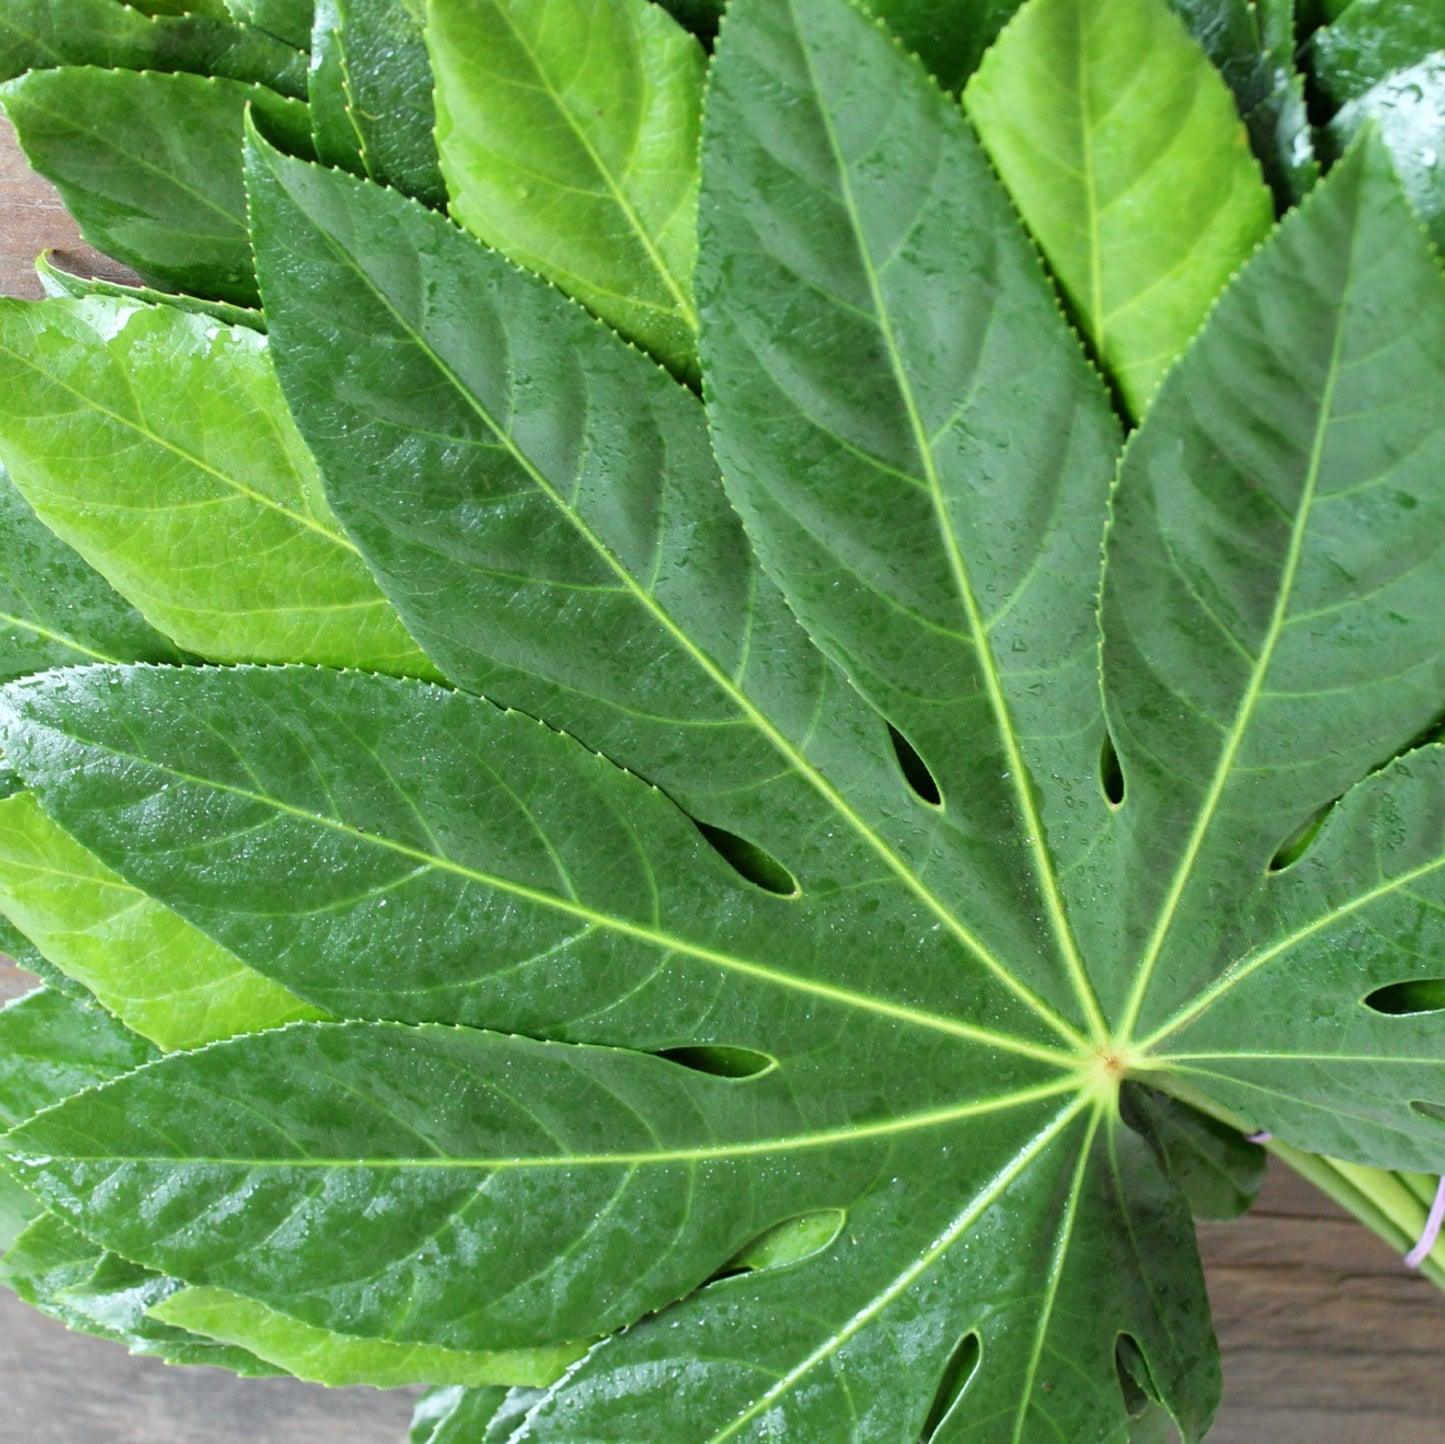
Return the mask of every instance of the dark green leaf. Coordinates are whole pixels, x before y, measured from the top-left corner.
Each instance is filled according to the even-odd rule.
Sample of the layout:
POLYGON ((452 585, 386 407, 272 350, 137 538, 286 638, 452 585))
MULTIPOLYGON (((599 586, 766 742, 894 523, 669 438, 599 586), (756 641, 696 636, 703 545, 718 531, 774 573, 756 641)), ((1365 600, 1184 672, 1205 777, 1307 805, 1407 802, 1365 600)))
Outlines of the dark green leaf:
MULTIPOLYGON (((417 1403, 408 1444, 493 1444, 493 1425, 504 1429, 496 1438, 505 1440, 513 1430, 506 1424, 516 1425, 521 1417, 508 1411, 509 1391, 500 1388, 472 1390, 455 1387, 433 1390, 417 1403)), ((534 1391, 515 1391, 529 1398, 539 1397, 534 1391)))
POLYGON ((399 0, 320 0, 312 58, 312 99, 318 158, 327 164, 343 166, 438 207, 448 199, 437 156, 431 69, 420 20, 399 0))
POLYGON ((1445 80, 1445 12, 1437 5, 1356 0, 1313 39, 1317 77, 1324 92, 1342 107, 1328 125, 1328 146, 1338 156, 1367 125, 1377 128, 1418 215, 1425 221, 1438 248, 1445 245, 1445 80))
POLYGON ((253 24, 295 47, 304 48, 309 44, 313 26, 314 0, 225 0, 225 4, 236 19, 253 24))
POLYGON ((280 1371, 243 1351, 159 1322, 147 1310, 181 1285, 106 1251, 53 1215, 42 1215, 16 1239, 0 1263, 0 1280, 28 1303, 76 1330, 122 1343, 133 1353, 158 1357, 172 1364, 207 1364, 250 1377, 272 1376, 280 1371))
POLYGON ((1134 1126, 1153 1135, 1164 1154, 1169 1173, 1184 1194, 1196 1219, 1221 1221, 1236 1218, 1250 1209, 1266 1177, 1267 1155, 1262 1147, 1249 1141, 1238 1131, 1179 1101, 1153 1089, 1126 1087, 1123 1099, 1124 1112, 1134 1126))
POLYGON ((1305 80, 1295 64, 1295 0, 1169 0, 1226 79, 1249 131, 1252 145, 1282 209, 1298 201, 1317 181, 1319 173, 1305 101, 1305 80))
POLYGON ((180 655, 172 643, 154 629, 96 573, 44 526, 6 475, 0 471, 0 629, 0 675, 4 680, 52 667, 99 661, 180 661, 180 655))
POLYGON ((70 68, 34 72, 0 86, 0 98, 31 164, 56 185, 88 242, 129 265, 154 284, 249 306, 256 300, 240 166, 241 123, 247 107, 292 150, 309 151, 309 124, 304 106, 263 87, 194 75, 70 68))
POLYGON ((184 71, 262 84, 283 94, 305 98, 305 60, 298 52, 261 31, 200 15, 149 17, 115 0, 8 0, 0 14, 0 80, 10 80, 27 70, 89 65, 133 70, 184 71))
POLYGON ((159 1056, 153 1047, 93 1003, 66 997, 42 987, 0 1009, 0 1122, 6 1129, 90 1085, 110 1080, 159 1056))

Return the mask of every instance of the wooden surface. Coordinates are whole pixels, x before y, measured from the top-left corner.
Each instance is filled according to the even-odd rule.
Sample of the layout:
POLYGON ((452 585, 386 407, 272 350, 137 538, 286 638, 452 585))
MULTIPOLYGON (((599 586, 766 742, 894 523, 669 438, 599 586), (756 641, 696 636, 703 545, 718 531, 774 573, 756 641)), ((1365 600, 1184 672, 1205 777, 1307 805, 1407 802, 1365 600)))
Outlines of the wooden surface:
MULTIPOLYGON (((1257 1209, 1242 1223, 1202 1227, 1201 1246, 1225 1362, 1226 1402, 1209 1444, 1445 1444, 1445 1297, 1407 1270, 1382 1243, 1286 1169, 1273 1172, 1257 1209)), ((117 1347, 70 1334, 0 1291, 0 1444, 402 1444, 413 1393, 322 1389, 287 1380, 242 1381, 209 1369, 170 1369, 152 1360, 132 1359, 117 1347)), ((120 276, 119 269, 83 246, 53 192, 29 172, 0 120, 0 294, 38 296, 33 257, 49 245, 65 269, 120 276)), ((0 1000, 28 985, 24 976, 0 961, 0 1000)), ((672 1444, 661 1438, 627 1444, 672 1444)))

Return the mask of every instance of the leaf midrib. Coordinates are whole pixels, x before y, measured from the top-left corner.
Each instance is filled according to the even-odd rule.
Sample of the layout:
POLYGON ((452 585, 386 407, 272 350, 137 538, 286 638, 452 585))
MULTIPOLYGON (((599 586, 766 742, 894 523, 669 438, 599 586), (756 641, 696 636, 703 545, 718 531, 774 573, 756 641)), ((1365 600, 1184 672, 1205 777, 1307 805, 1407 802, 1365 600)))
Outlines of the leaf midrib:
POLYGON ((1129 1040, 1144 1005, 1153 974, 1232 774, 1234 763, 1246 735, 1285 626, 1317 492, 1326 440, 1333 422, 1333 398, 1339 380, 1359 229, 1357 224, 1351 230, 1334 336, 1306 473, 1275 600, 1266 634, 1215 770, 1146 947, 1119 1028, 1124 1039, 1129 1040))
POLYGON ((575 918, 601 930, 618 934, 666 951, 680 953, 728 971, 740 973, 780 987, 860 1010, 1063 1066, 1074 1066, 1076 1056, 1008 1034, 1001 1034, 940 1015, 808 979, 610 915, 552 893, 468 867, 453 860, 297 806, 270 795, 198 775, 102 743, 80 743, 102 749, 119 760, 137 763, 175 780, 256 803, 315 826, 323 827, 371 847, 378 847, 468 881, 575 918))
MULTIPOLYGON (((567 126, 584 150, 631 229, 642 245, 649 261, 673 300, 676 312, 695 336, 698 329, 698 317, 695 307, 662 257, 636 210, 569 106, 565 104, 528 40, 521 34, 506 4, 492 3, 491 7, 501 18, 526 56, 545 92, 565 121, 567 126)), ((646 42, 634 31, 640 43, 646 42)))
MULTIPOLYGON (((359 551, 340 531, 330 530, 317 520, 290 509, 279 501, 253 489, 177 443, 159 434, 143 423, 112 410, 28 357, 0 343, 0 353, 72 396, 85 408, 133 432, 209 476, 241 497, 265 508, 273 510, 300 527, 313 531, 334 545, 361 557, 359 551)), ((163 506, 146 509, 157 514, 165 514, 170 508, 163 506)))
POLYGON ((1107 1038, 1107 1026, 1083 964, 1066 913, 1014 724, 1000 680, 990 634, 981 613, 961 547, 949 518, 929 436, 897 344, 878 272, 865 238, 847 166, 793 1, 787 0, 820 117, 837 170, 842 199, 866 276, 879 328, 924 474, 921 482, 929 492, 959 598, 965 612, 975 652, 1009 766, 1009 777, 1028 832, 1027 843, 1052 927, 1073 986, 1096 1044, 1107 1038))
MULTIPOLYGON (((704 1147, 530 1156, 504 1155, 491 1156, 425 1155, 417 1157, 320 1156, 301 1153, 294 1157, 176 1154, 48 1152, 45 1157, 70 1163, 147 1164, 258 1169, 394 1172, 522 1172, 599 1167, 637 1168, 678 1163, 699 1163, 791 1153, 917 1133, 1079 1092, 1077 1081, 1067 1078, 1056 1082, 952 1107, 879 1122, 782 1137, 704 1147)), ((1066 1122, 1089 1103, 1082 1094, 1061 1117, 1066 1122)), ((277 1122, 258 1113, 265 1124, 291 1138, 277 1122)), ((23 1123, 13 1136, 13 1143, 20 1144, 27 1126, 23 1123)), ((164 1059, 129 1076, 167 1065, 164 1059)), ((431 1143, 410 1124, 407 1128, 424 1142, 431 1143)), ((16 1160, 25 1161, 24 1153, 15 1153, 16 1160)))
POLYGON ((417 329, 412 326, 336 238, 319 225, 315 227, 324 240, 392 316, 401 330, 430 361, 494 436, 507 453, 638 602, 801 778, 810 784, 899 879, 1007 989, 1066 1042, 1081 1048, 1085 1040, 1041 998, 1014 976, 973 931, 957 918, 874 829, 856 812, 835 788, 752 702, 727 673, 699 648, 664 608, 635 579, 570 504, 544 476, 417 329))

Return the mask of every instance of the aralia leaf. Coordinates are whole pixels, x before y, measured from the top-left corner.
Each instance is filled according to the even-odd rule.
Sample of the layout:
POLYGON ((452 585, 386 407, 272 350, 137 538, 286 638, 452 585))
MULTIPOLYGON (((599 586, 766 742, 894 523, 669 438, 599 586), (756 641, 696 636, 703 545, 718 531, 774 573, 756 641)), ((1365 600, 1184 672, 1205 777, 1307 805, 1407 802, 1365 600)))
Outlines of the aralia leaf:
MULTIPOLYGON (((1127 790, 1113 866, 1127 883, 1114 956, 1134 960, 1104 991, 1146 1034, 1275 933, 1283 904, 1328 836, 1349 836, 1348 816, 1380 782, 1341 802, 1302 859, 1273 874, 1269 862, 1295 829, 1432 725, 1440 709, 1444 508, 1434 481, 1444 451, 1445 282, 1377 142, 1362 145, 1283 225, 1222 299, 1207 329, 1166 386, 1126 455, 1113 510, 1103 602, 1105 694, 1127 790)), ((1389 1021, 1352 1002, 1352 1029, 1377 1030, 1389 1021)), ((1363 1134, 1334 1153, 1370 1146, 1363 1134)))
POLYGON ((150 1307, 150 1317, 224 1343, 240 1346, 296 1377, 328 1386, 368 1385, 379 1388, 457 1382, 470 1388, 506 1383, 550 1383, 585 1350, 585 1345, 518 1351, 508 1354, 472 1354, 423 1345, 404 1345, 338 1334, 306 1325, 264 1305, 220 1289, 187 1286, 150 1307))
POLYGON ((328 164, 343 166, 437 206, 444 205, 447 197, 436 150, 432 75, 420 18, 401 0, 323 0, 317 5, 310 90, 318 159, 328 164))
MULTIPOLYGON (((548 287, 479 248, 443 220, 380 190, 258 149, 248 172, 261 268, 287 396, 341 516, 407 623, 455 683, 548 720, 657 784, 700 820, 756 842, 810 892, 862 886, 879 902, 879 928, 941 925, 946 936, 989 964, 996 950, 1033 958, 1037 926, 1028 910, 1002 917, 986 903, 990 891, 1014 892, 1019 872, 1008 855, 946 816, 917 804, 882 722, 820 657, 752 557, 736 517, 725 505, 698 400, 548 287), (524 402, 536 374, 561 377, 579 403, 533 415, 524 402), (420 457, 423 482, 407 493, 395 485, 398 455, 420 457), (853 779, 846 799, 828 780, 842 769, 853 779), (980 933, 959 926, 963 908, 979 919, 980 933), (994 920, 1006 922, 1008 938, 989 936, 994 920)), ((1080 588, 1079 643, 1092 636, 1086 589, 1080 588)), ((1103 447, 1092 483, 1102 492, 1113 455, 1103 447)), ((1022 991, 1054 977, 1043 969, 1025 973, 1022 991)), ((1113 434, 1096 391, 1096 424, 1113 434)))
POLYGON ((305 98, 305 61, 296 51, 263 32, 199 14, 149 17, 117 0, 9 0, 0 14, 0 79, 9 80, 28 70, 87 65, 116 69, 192 72, 265 85, 285 95, 305 98))
POLYGON ((310 143, 306 107, 263 86, 196 75, 69 67, 32 72, 0 86, 0 99, 31 164, 56 185, 87 241, 157 285, 250 306, 256 299, 241 183, 239 137, 247 107, 291 149, 306 153, 310 143))
POLYGON ((74 1329, 124 1344, 132 1353, 157 1357, 174 1364, 204 1364, 224 1368, 246 1377, 267 1377, 281 1371, 241 1349, 165 1324, 149 1315, 149 1308, 181 1285, 107 1251, 53 1215, 42 1215, 21 1233, 0 1261, 0 1280, 28 1303, 74 1329))
POLYGON ((0 301, 0 452, 16 484, 47 525, 105 576, 151 623, 187 650, 219 660, 306 660, 436 677, 327 508, 310 457, 287 415, 262 338, 248 329, 228 329, 175 309, 97 297, 84 301, 0 301))
POLYGON ((692 276, 696 253, 696 152, 705 58, 698 43, 650 0, 591 0, 552 8, 521 0, 428 0, 426 37, 436 78, 437 143, 455 217, 484 241, 557 284, 682 376, 696 376, 696 350, 692 276))
POLYGON ((119 1023, 98 1005, 40 988, 0 1008, 0 1122, 7 1128, 89 1086, 112 1079, 160 1056, 151 1044, 119 1023))
POLYGON ((155 900, 131 887, 49 819, 28 793, 0 800, 0 910, 32 940, 51 964, 76 980, 132 1030, 166 1049, 189 1048, 238 1033, 322 1015, 267 978, 260 976, 155 900))
POLYGON ((1339 108, 1326 129, 1327 147, 1336 156, 1366 127, 1377 128, 1418 214, 1426 222, 1437 247, 1445 246, 1445 74, 1445 13, 1432 4, 1379 4, 1372 0, 1355 0, 1313 37, 1312 48, 1319 87, 1339 108))
POLYGON ((36 260, 36 272, 46 296, 55 299, 86 299, 93 296, 102 296, 142 304, 171 306, 190 313, 209 317, 225 326, 242 326, 264 333, 266 320, 260 310, 178 293, 171 293, 140 285, 131 285, 102 278, 76 275, 56 265, 52 258, 54 252, 46 251, 36 260))
POLYGON ((293 46, 303 49, 308 46, 312 32, 314 0, 223 0, 234 19, 252 24, 293 46))
POLYGON ((1224 80, 1163 0, 1027 0, 969 84, 964 100, 989 154, 1045 255, 1091 344, 1134 415, 1140 416, 1165 372, 1194 335, 1220 289, 1271 227, 1274 206, 1224 80))
POLYGON ((177 662, 182 658, 172 642, 151 627, 140 614, 38 520, 9 477, 0 471, 0 677, 8 679, 53 667, 107 661, 177 662))

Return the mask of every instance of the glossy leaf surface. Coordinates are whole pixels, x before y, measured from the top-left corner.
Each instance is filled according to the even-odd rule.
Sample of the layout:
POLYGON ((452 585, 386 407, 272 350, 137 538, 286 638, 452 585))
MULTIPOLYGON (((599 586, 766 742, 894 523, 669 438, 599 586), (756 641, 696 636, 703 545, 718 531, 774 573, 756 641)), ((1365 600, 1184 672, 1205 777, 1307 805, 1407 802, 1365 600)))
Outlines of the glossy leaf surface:
POLYGON ((82 300, 96 295, 142 304, 172 306, 187 312, 208 317, 226 326, 242 326, 265 333, 265 318, 259 309, 232 305, 225 302, 161 291, 141 285, 132 285, 74 274, 55 264, 52 251, 46 251, 36 260, 36 272, 46 296, 58 299, 69 298, 82 300))
POLYGON ((140 1267, 104 1250, 51 1214, 36 1219, 13 1243, 0 1262, 0 1280, 25 1301, 75 1330, 122 1343, 133 1353, 157 1357, 174 1364, 213 1365, 250 1378, 274 1375, 278 1370, 244 1351, 166 1324, 150 1316, 149 1307, 179 1287, 177 1282, 140 1267))
POLYGON ((196 75, 66 68, 33 72, 0 86, 0 98, 31 164, 56 185, 87 241, 160 286, 248 305, 257 299, 244 217, 239 141, 246 106, 291 149, 306 153, 310 145, 305 107, 266 88, 196 75))
POLYGON ((1169 366, 1196 332, 1220 289, 1269 229, 1273 208, 1231 94, 1196 42, 1160 0, 1028 0, 969 85, 964 100, 991 158, 1047 258, 1082 328, 1134 416, 1140 415, 1169 366))
POLYGON ((1252 144, 1281 210, 1298 201, 1317 182, 1320 172, 1306 105, 1305 78, 1296 63, 1296 0, 1169 0, 1229 85, 1248 130, 1252 144))
POLYGON ((311 97, 318 158, 329 164, 340 165, 437 206, 446 205, 447 193, 437 157, 432 77, 420 16, 400 0, 324 0, 318 5, 312 57, 311 97))
POLYGON ((7 1128, 89 1086, 112 1079, 160 1055, 146 1040, 131 1032, 95 1004, 40 988, 0 1008, 0 1122, 7 1128))
POLYGON ((1365 127, 1376 127, 1417 213, 1428 226, 1437 247, 1445 245, 1445 39, 1445 14, 1436 5, 1408 3, 1384 5, 1360 1, 1344 9, 1331 25, 1315 34, 1313 48, 1317 74, 1322 90, 1340 106, 1327 128, 1328 146, 1338 155, 1365 127))
POLYGON ((690 287, 696 252, 696 157, 705 57, 698 43, 649 0, 595 0, 563 6, 540 6, 528 0, 430 0, 426 33, 436 79, 437 143, 455 217, 484 241, 561 287, 681 375, 696 375, 696 315, 690 287))
POLYGON ((114 0, 9 0, 0 15, 0 79, 9 80, 28 70, 84 65, 133 70, 183 71, 266 85, 280 93, 300 98, 305 97, 305 64, 301 55, 266 33, 202 15, 148 16, 114 0))
POLYGON ((285 410, 263 339, 248 329, 229 329, 181 311, 98 297, 86 301, 0 302, 0 450, 20 490, 50 528, 79 552, 158 629, 188 650, 218 660, 305 660, 435 676, 334 519, 321 492, 313 463, 285 410))
MULTIPOLYGON (((171 1054, 65 1100, 5 1135, 5 1165, 37 1199, 130 1265, 133 1297, 325 1377, 384 1379, 391 1360, 543 1351, 536 1387, 433 1395, 415 1425, 427 1444, 671 1440, 1144 1443, 1207 1429, 1219 1381, 1189 1215, 1236 1211, 1257 1182, 1256 1127, 1291 1145, 1424 1175, 1445 1166, 1445 1015, 1414 1000, 1438 978, 1445 865, 1445 750, 1437 745, 1445 555, 1445 283, 1378 142, 1361 144, 1249 258, 1158 391, 1120 461, 1121 429, 1005 192, 960 110, 874 20, 838 0, 735 0, 717 45, 704 128, 697 283, 705 403, 575 302, 414 200, 249 141, 249 213, 277 378, 332 511, 401 618, 458 688, 321 667, 96 666, 12 682, 0 695, 5 756, 57 828, 216 947, 332 1015, 171 1054)), ((1115 8, 1091 42, 1127 75, 1140 41, 1115 8)), ((1216 165, 1165 145, 1161 173, 1216 165)), ((1160 0, 1153 19, 1204 64, 1160 0)))
POLYGON ((0 474, 0 637, 0 676, 8 679, 48 668, 104 661, 179 662, 180 654, 171 642, 145 622, 141 615, 40 522, 7 475, 0 474))

